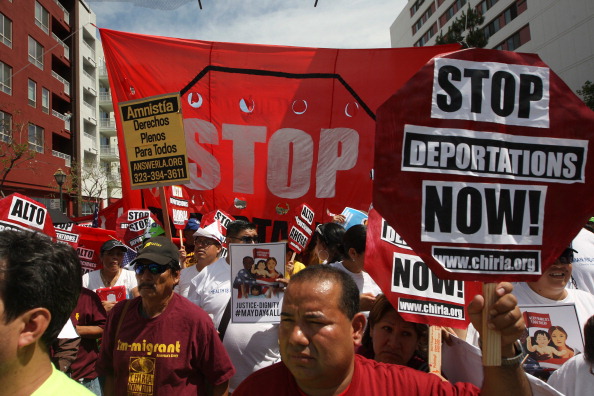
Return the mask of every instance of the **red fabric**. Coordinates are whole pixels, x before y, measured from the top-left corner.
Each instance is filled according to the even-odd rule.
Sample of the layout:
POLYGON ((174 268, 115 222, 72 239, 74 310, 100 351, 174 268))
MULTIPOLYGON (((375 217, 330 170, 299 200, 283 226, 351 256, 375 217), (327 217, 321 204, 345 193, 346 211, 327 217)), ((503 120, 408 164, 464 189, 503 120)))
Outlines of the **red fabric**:
MULTIPOLYGON (((479 389, 470 383, 461 383, 453 384, 441 381, 437 376, 421 372, 404 366, 379 363, 365 358, 359 355, 355 355, 355 368, 352 380, 344 396, 377 395, 421 396, 432 395, 449 396, 476 395, 480 393, 479 389)), ((250 396, 256 394, 260 396, 300 396, 301 393, 294 378, 284 364, 280 362, 256 372, 245 379, 233 393, 234 396, 250 396)))
POLYGON ((143 318, 139 313, 140 297, 132 299, 116 340, 114 338, 117 325, 125 302, 118 303, 110 313, 97 366, 100 375, 114 372, 116 395, 137 394, 151 394, 155 396, 181 396, 203 394, 205 379, 216 386, 230 379, 235 371, 209 316, 200 308, 186 299, 174 293, 165 310, 162 314, 152 319, 143 318))
MULTIPOLYGON (((204 212, 221 209, 236 217, 258 218, 268 221, 284 221, 285 230, 293 208, 306 201, 316 213, 326 213, 327 208, 339 214, 345 206, 367 209, 371 201, 370 171, 372 167, 376 108, 434 55, 456 49, 455 45, 432 47, 375 49, 323 49, 222 43, 151 36, 100 29, 118 126, 119 140, 124 143, 118 106, 121 102, 180 91, 190 169, 191 183, 187 185, 197 202, 205 201, 204 212)), ((123 196, 128 208, 142 205, 138 191, 130 191, 129 174, 125 145, 120 144, 123 196)))
MULTIPOLYGON (((98 326, 104 328, 107 314, 101 303, 101 301, 95 293, 88 289, 82 288, 76 307, 71 316, 71 321, 74 326, 98 326)), ((76 380, 82 378, 89 379, 93 379, 97 377, 97 373, 95 370, 95 364, 99 354, 99 349, 97 339, 85 338, 81 338, 76 360, 72 363, 71 368, 72 372, 71 377, 76 380)))

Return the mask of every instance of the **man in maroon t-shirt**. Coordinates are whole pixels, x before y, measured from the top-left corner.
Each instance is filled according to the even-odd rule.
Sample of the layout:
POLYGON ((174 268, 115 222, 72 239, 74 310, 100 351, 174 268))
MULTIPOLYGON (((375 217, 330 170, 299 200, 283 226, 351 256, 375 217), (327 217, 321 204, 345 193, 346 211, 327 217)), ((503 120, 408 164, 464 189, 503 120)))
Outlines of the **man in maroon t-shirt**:
POLYGON ((96 394, 101 396, 101 391, 97 373, 95 369, 95 364, 99 354, 99 349, 97 339, 102 336, 106 321, 107 314, 98 295, 94 292, 83 287, 77 303, 77 305, 71 316, 71 320, 81 338, 76 358, 70 367, 71 371, 71 377, 79 382, 96 394))
POLYGON ((135 396, 186 396, 204 394, 209 385, 212 396, 227 395, 229 379, 234 375, 235 371, 210 318, 205 311, 172 290, 179 281, 180 269, 178 248, 168 238, 160 236, 148 239, 136 258, 131 264, 135 269, 140 297, 120 302, 110 311, 97 366, 98 373, 106 376, 104 392, 106 396, 120 395, 135 396))
MULTIPOLYGON (((279 343, 282 362, 262 369, 251 375, 233 392, 233 396, 239 396, 256 394, 262 396, 339 395, 343 396, 374 395, 479 395, 479 390, 474 385, 465 383, 452 384, 433 375, 402 366, 376 362, 354 354, 354 346, 360 342, 365 325, 365 316, 359 312, 359 290, 350 276, 336 268, 325 265, 315 265, 302 270, 291 279, 286 290, 281 311, 281 323, 279 331, 279 343)), ((513 346, 525 328, 522 317, 514 297, 510 294, 512 287, 510 283, 500 283, 497 288, 498 300, 489 308, 490 322, 501 334, 502 356, 502 366, 485 368, 482 395, 511 395, 518 396, 531 395, 531 390, 527 378, 520 365, 523 354, 513 346)), ((474 325, 479 329, 484 302, 481 296, 476 296, 468 309, 474 325)))

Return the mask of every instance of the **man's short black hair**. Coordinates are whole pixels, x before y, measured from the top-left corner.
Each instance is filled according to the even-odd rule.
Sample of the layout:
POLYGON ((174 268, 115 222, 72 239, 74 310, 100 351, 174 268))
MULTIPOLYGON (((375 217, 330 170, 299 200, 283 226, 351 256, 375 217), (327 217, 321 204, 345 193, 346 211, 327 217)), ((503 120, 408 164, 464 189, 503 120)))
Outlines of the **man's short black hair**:
POLYGON ((227 231, 226 233, 227 237, 235 237, 242 231, 247 230, 256 229, 256 225, 253 223, 243 220, 237 220, 230 222, 228 226, 227 227, 227 231))
POLYGON ((357 253, 361 254, 365 252, 366 244, 367 226, 360 224, 351 227, 344 233, 343 238, 343 244, 346 258, 349 256, 348 252, 350 248, 354 248, 357 253))
POLYGON ((0 319, 5 323, 9 323, 23 313, 34 308, 47 308, 51 314, 51 322, 41 338, 47 348, 51 345, 67 321, 75 307, 82 287, 82 277, 80 261, 75 251, 71 246, 61 243, 55 243, 46 235, 34 232, 22 231, 0 231, 0 296, 4 304, 4 317, 0 319))
POLYGON ((329 280, 341 286, 341 294, 339 304, 339 308, 349 319, 353 319, 354 315, 359 312, 359 301, 360 295, 358 287, 352 278, 345 272, 328 265, 320 264, 322 265, 312 265, 300 271, 296 274, 292 276, 288 287, 293 283, 314 281, 320 283, 324 281, 329 280))

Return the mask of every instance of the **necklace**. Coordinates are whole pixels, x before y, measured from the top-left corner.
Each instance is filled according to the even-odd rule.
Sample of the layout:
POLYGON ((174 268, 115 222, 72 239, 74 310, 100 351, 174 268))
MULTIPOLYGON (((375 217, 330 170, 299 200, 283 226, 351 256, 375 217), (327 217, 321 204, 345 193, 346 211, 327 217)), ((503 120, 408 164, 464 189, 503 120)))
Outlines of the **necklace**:
POLYGON ((112 279, 112 280, 108 282, 104 276, 103 271, 103 269, 100 270, 100 276, 105 287, 112 287, 117 281, 121 272, 121 267, 119 270, 118 268, 118 272, 112 279))

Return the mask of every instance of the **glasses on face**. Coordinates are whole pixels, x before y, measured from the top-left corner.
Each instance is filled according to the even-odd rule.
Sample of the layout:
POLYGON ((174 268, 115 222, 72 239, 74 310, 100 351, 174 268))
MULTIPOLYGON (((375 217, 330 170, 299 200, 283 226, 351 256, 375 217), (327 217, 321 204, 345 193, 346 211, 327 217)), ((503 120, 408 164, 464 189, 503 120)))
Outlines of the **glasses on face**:
POLYGON ((571 264, 573 260, 573 255, 563 255, 559 257, 558 260, 561 264, 571 264))
POLYGON ((207 238, 195 238, 194 240, 194 244, 198 246, 202 246, 206 247, 212 245, 213 245, 216 243, 213 239, 207 238))
POLYGON ((241 241, 241 243, 248 244, 252 244, 259 243, 259 238, 258 236, 248 237, 250 236, 245 236, 240 238, 236 237, 227 237, 230 239, 241 241))
POLYGON ((161 265, 154 263, 147 263, 143 264, 136 264, 134 269, 137 276, 138 275, 142 275, 147 268, 148 270, 151 274, 156 275, 164 273, 166 270, 170 268, 170 266, 168 265, 161 265))

